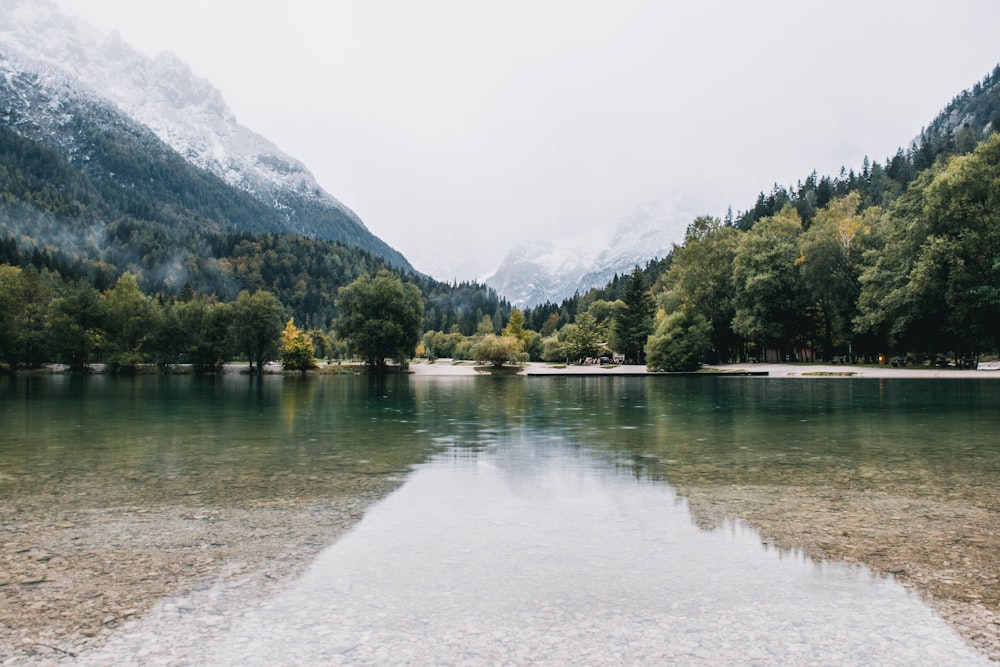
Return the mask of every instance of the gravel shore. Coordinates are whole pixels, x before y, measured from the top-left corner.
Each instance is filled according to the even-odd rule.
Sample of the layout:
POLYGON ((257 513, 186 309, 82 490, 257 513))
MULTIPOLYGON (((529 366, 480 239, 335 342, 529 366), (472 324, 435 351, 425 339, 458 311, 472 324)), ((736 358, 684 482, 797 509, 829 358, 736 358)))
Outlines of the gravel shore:
POLYGON ((370 475, 332 479, 321 493, 299 486, 293 478, 271 486, 267 500, 227 488, 170 499, 161 496, 139 504, 126 503, 111 490, 105 495, 98 492, 102 487, 42 489, 39 493, 5 500, 0 515, 0 665, 50 664, 69 660, 103 645, 116 629, 144 615, 159 601, 169 596, 185 598, 219 587, 267 596, 299 576, 313 557, 361 518, 368 506, 399 486, 400 477, 370 475))

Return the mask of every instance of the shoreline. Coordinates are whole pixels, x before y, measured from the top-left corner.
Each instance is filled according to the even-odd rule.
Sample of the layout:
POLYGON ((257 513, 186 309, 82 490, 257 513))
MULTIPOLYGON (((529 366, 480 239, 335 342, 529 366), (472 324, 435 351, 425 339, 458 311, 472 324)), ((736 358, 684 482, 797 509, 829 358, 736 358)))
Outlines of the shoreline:
MULTIPOLYGON (((839 378, 880 379, 903 378, 938 379, 1000 379, 1000 362, 981 363, 978 369, 966 369, 923 367, 904 367, 825 364, 779 364, 775 363, 731 364, 705 366, 701 371, 682 373, 651 372, 639 365, 625 366, 568 365, 543 362, 528 362, 516 373, 511 372, 507 374, 530 377, 553 376, 590 376, 594 377, 637 376, 661 377, 684 376, 743 376, 777 378, 839 378)), ((446 375, 489 375, 488 371, 480 372, 475 362, 455 361, 448 359, 440 359, 434 362, 416 361, 408 366, 413 374, 423 376, 446 375)))
MULTIPOLYGON (((527 362, 519 366, 503 366, 497 374, 530 377, 569 376, 609 377, 626 376, 672 377, 722 376, 785 378, 837 378, 880 379, 912 378, 917 379, 1000 379, 1000 361, 980 362, 978 369, 959 369, 951 367, 913 366, 904 367, 857 365, 822 363, 760 363, 707 365, 694 372, 654 372, 641 365, 581 365, 546 362, 527 362)), ((444 359, 432 361, 417 359, 412 361, 405 372, 421 376, 468 376, 491 375, 491 367, 464 360, 444 359)), ((285 370, 280 363, 271 362, 264 365, 262 375, 313 376, 366 373, 367 369, 359 362, 320 362, 316 368, 305 372, 285 370)), ((133 374, 119 377, 193 375, 191 365, 181 364, 164 370, 153 365, 143 365, 133 374)), ((69 366, 62 364, 46 364, 42 368, 20 371, 18 376, 70 375, 69 366)), ((205 377, 243 375, 250 376, 245 362, 224 364, 222 371, 205 377)), ((104 364, 91 364, 83 376, 106 375, 104 364)))

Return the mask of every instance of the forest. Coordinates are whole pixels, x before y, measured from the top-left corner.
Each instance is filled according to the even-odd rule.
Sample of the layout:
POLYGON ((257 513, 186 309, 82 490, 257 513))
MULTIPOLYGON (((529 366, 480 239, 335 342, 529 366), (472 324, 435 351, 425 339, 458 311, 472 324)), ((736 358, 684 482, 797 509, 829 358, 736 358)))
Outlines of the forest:
MULTIPOLYGON (((875 362, 891 357, 903 363, 959 364, 1000 350, 1000 67, 973 88, 955 98, 913 144, 880 164, 866 158, 859 171, 842 169, 836 177, 811 174, 793 187, 776 186, 742 213, 696 218, 671 253, 583 295, 518 312, 492 290, 475 283, 441 283, 347 243, 260 230, 235 231, 222 224, 229 210, 253 218, 256 203, 224 193, 209 177, 197 182, 202 194, 187 199, 134 190, 116 205, 116 185, 100 182, 49 147, 3 128, 0 156, 0 360, 8 371, 58 360, 80 371, 96 361, 126 372, 145 362, 166 365, 186 362, 210 371, 226 358, 254 359, 239 325, 253 298, 269 300, 271 353, 277 353, 282 324, 292 323, 310 342, 317 359, 351 356, 351 343, 337 332, 339 291, 362 278, 387 272, 420 294, 420 326, 412 341, 413 352, 429 357, 476 358, 493 363, 530 359, 554 361, 614 357, 660 370, 685 370, 713 362, 846 360, 875 362)), ((112 141, 102 150, 117 155, 133 173, 141 168, 112 141)))

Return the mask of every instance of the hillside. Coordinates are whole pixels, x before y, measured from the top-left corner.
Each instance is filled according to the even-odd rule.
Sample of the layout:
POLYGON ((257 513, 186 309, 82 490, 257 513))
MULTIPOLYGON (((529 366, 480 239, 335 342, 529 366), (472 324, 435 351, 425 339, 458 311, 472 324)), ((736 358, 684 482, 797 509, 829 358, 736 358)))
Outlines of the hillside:
MULTIPOLYGON (((60 121, 44 117, 61 106, 62 119, 69 113, 86 112, 86 105, 93 104, 100 115, 112 108, 156 137, 191 167, 215 176, 225 184, 252 197, 271 211, 247 218, 242 216, 228 217, 230 210, 219 210, 224 220, 216 221, 237 231, 274 231, 348 243, 375 253, 402 270, 413 270, 404 257, 371 233, 351 210, 319 186, 306 167, 261 136, 239 124, 217 89, 193 73, 188 66, 169 53, 151 59, 129 47, 116 35, 104 35, 89 26, 67 17, 49 0, 0 0, 0 50, 7 76, 34 77, 37 94, 56 104, 34 103, 29 96, 19 115, 40 127, 58 125, 60 121)), ((146 182, 134 182, 132 187, 145 188, 146 182)))
MULTIPOLYGON (((692 220, 685 238, 659 266, 647 266, 646 282, 659 300, 661 329, 654 337, 666 350, 695 331, 698 337, 685 351, 693 361, 820 359, 896 359, 896 363, 975 364, 979 356, 998 353, 1000 312, 1000 223, 997 218, 1000 176, 1000 66, 971 88, 956 96, 907 148, 901 148, 883 164, 866 158, 860 170, 843 168, 837 176, 811 174, 793 187, 775 185, 771 193, 761 193, 753 207, 722 220, 705 216, 692 220)), ((573 323, 578 315, 617 297, 620 275, 605 287, 527 310, 524 318, 536 327, 556 316, 561 324, 573 323)))
POLYGON ((149 130, 98 96, 78 88, 61 76, 21 71, 0 54, 0 262, 55 271, 66 280, 82 280, 104 290, 126 271, 137 277, 142 290, 171 297, 190 291, 232 300, 242 289, 265 289, 277 295, 291 316, 301 323, 327 329, 334 316, 337 290, 358 276, 389 267, 419 285, 427 300, 426 327, 446 329, 454 325, 470 333, 483 315, 508 312, 495 292, 475 284, 446 285, 399 266, 384 256, 350 243, 288 233, 286 221, 275 209, 181 157, 149 130))
POLYGON ((736 226, 747 230, 759 219, 773 215, 787 204, 793 205, 806 223, 834 198, 854 192, 860 193, 862 208, 888 205, 904 192, 920 173, 932 167, 939 159, 970 153, 990 132, 1000 130, 1000 64, 979 82, 954 97, 926 127, 921 129, 909 146, 900 148, 882 163, 865 158, 860 170, 841 168, 840 174, 820 176, 814 172, 791 188, 776 183, 770 193, 760 193, 754 205, 738 214, 735 219, 736 226))

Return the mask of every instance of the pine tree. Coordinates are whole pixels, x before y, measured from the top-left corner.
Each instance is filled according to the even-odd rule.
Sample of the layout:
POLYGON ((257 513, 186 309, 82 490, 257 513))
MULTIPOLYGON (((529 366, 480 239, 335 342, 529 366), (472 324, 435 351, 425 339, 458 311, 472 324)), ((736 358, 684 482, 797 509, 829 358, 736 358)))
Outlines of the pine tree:
POLYGON ((644 364, 644 350, 649 336, 653 330, 653 318, 655 311, 655 306, 641 269, 636 267, 629 278, 622 296, 624 306, 614 319, 612 347, 637 363, 644 364))

